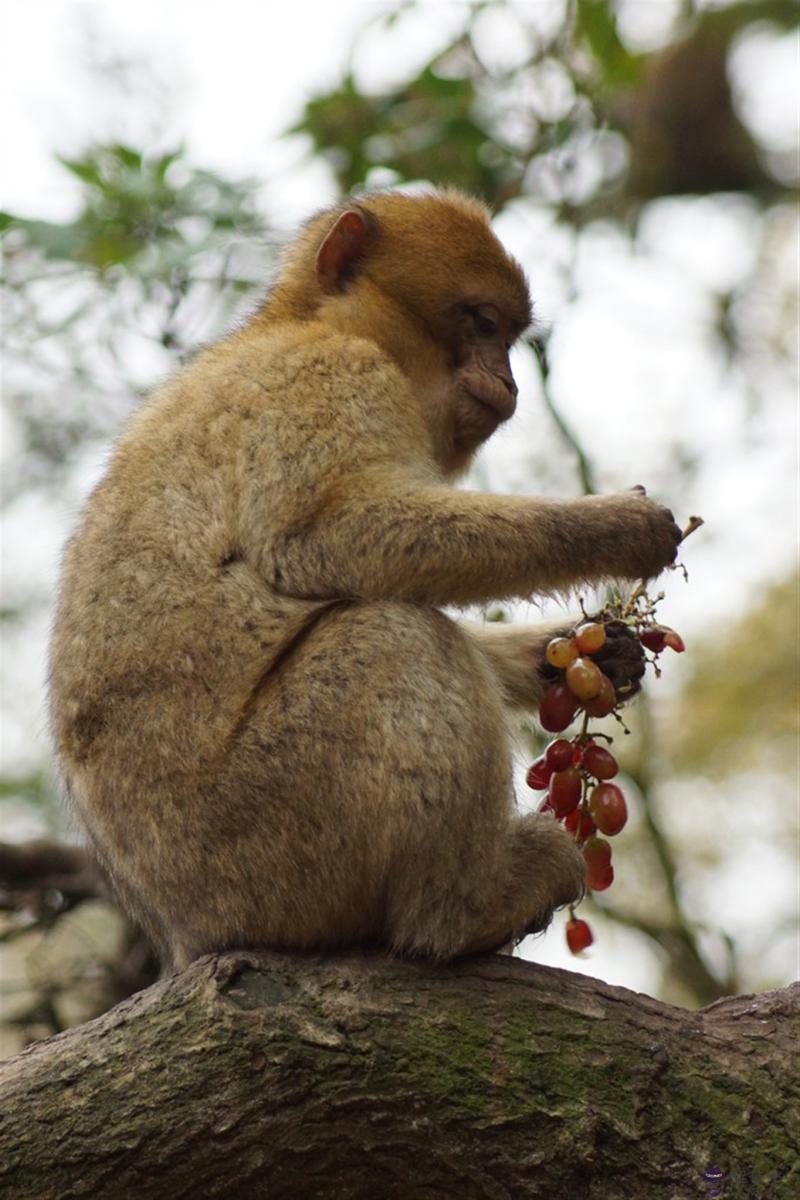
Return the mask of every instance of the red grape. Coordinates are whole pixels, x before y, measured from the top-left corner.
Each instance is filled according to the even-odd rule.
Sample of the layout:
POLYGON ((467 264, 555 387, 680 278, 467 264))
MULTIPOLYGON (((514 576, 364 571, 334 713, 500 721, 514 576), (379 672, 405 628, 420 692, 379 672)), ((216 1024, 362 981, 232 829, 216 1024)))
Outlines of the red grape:
POLYGON ((611 848, 609 843, 593 835, 585 844, 582 851, 586 864, 586 881, 589 888, 596 891, 605 890, 613 881, 614 875, 611 863, 611 848))
POLYGON ((592 789, 588 802, 589 812, 595 824, 600 831, 608 836, 613 836, 620 832, 627 820, 627 809, 623 793, 619 787, 612 783, 601 783, 592 789))
POLYGON ((605 890, 613 884, 614 876, 614 870, 611 865, 606 868, 600 869, 596 872, 587 869, 586 883, 589 888, 594 891, 600 891, 605 890))
POLYGON ((665 635, 665 644, 678 653, 684 652, 686 648, 684 641, 674 630, 668 630, 665 635))
POLYGON ((548 786, 549 780, 554 768, 549 766, 544 758, 539 758, 532 764, 527 773, 526 778, 527 785, 534 790, 543 790, 548 786))
POLYGON ((612 858, 612 848, 609 841, 605 841, 601 838, 593 838, 583 848, 583 857, 589 862, 590 859, 605 866, 609 865, 612 858))
POLYGON ((642 631, 640 635, 640 640, 643 646, 655 654, 659 654, 664 648, 666 641, 666 631, 656 628, 647 628, 642 631))
POLYGON ((611 863, 612 848, 608 842, 601 838, 593 836, 587 842, 582 851, 588 869, 598 870, 610 867, 611 863))
POLYGON ((601 683, 600 690, 594 698, 582 702, 582 706, 588 715, 597 718, 603 717, 609 714, 617 704, 616 695, 613 685, 608 677, 601 673, 601 683))
POLYGON ((595 622, 583 623, 575 632, 575 641, 580 654, 593 654, 605 644, 606 638, 605 626, 595 622))
POLYGON ((582 765, 589 774, 601 780, 611 779, 617 774, 619 769, 617 761, 609 751, 602 747, 592 743, 586 747, 583 754, 582 765))
POLYGON ((545 751, 545 762, 552 772, 563 770, 573 764, 573 756, 574 748, 572 742, 565 739, 557 739, 548 745, 545 751))
POLYGON ((566 924, 565 930, 568 947, 573 954, 578 954, 592 944, 593 936, 587 922, 582 919, 569 919, 566 924))
POLYGON ((595 827, 591 817, 580 807, 578 807, 568 814, 564 820, 564 827, 581 841, 589 837, 595 833, 595 827))
POLYGON ((565 683, 557 682, 548 686, 541 701, 539 712, 539 720, 544 729, 550 732, 561 732, 570 724, 574 717, 577 707, 577 700, 565 683))
POLYGON ((569 768, 563 771, 556 772, 552 775, 549 784, 548 799, 553 810, 559 819, 564 817, 570 812, 577 807, 581 797, 582 785, 582 777, 579 771, 573 768, 569 768))

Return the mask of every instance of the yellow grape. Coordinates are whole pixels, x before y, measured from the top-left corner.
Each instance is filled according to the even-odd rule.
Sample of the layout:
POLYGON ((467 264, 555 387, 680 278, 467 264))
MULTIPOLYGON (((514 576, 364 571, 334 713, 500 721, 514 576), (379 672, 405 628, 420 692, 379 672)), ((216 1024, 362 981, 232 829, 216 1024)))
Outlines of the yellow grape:
POLYGON ((571 639, 564 637, 556 637, 549 642, 546 649, 546 657, 549 664, 557 669, 565 669, 578 658, 578 652, 575 642, 571 639))
POLYGON ((603 676, 596 664, 587 658, 578 658, 566 669, 566 682, 573 694, 581 701, 591 700, 599 694, 603 676))
POLYGON ((576 631, 575 640, 580 654, 594 654, 605 644, 606 638, 605 626, 596 622, 583 623, 576 631))

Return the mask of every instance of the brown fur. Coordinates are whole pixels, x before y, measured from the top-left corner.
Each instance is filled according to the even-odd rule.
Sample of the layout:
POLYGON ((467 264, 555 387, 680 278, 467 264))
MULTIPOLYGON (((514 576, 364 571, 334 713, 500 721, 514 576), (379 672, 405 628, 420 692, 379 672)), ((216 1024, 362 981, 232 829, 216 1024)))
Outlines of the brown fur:
POLYGON ((571 901, 582 890, 582 862, 571 841, 549 817, 515 815, 505 705, 536 706, 546 630, 480 628, 451 620, 437 608, 547 592, 606 577, 653 575, 674 557, 678 534, 669 514, 639 493, 561 502, 454 491, 449 482, 514 404, 506 349, 530 319, 525 276, 492 235, 484 208, 455 192, 424 196, 381 195, 321 214, 300 233, 271 297, 245 327, 206 351, 157 391, 131 421, 66 553, 51 655, 52 720, 61 768, 77 816, 127 906, 179 968, 206 951, 232 946, 327 947, 368 943, 442 958, 494 947, 546 922, 553 907, 571 901))

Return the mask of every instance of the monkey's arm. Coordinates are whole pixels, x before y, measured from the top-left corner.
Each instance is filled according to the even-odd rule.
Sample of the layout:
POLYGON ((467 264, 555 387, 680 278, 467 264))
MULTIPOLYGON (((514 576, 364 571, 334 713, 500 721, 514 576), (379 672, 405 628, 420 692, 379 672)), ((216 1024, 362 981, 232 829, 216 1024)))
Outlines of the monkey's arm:
POLYGON ((276 358, 287 377, 287 395, 267 408, 263 422, 253 426, 241 456, 239 487, 240 537, 246 558, 279 593, 312 601, 349 597, 404 600, 429 605, 462 605, 557 592, 610 578, 634 579, 656 575, 675 558, 681 534, 669 511, 636 490, 609 496, 556 500, 487 494, 450 487, 434 457, 432 436, 420 403, 403 375, 369 342, 322 332, 295 352, 288 343, 276 358))
POLYGON ((546 662, 545 649, 550 639, 566 632, 564 622, 533 625, 489 624, 460 620, 458 624, 487 656, 500 683, 509 707, 533 710, 538 704, 547 681, 543 668, 546 662))
POLYGON ((680 533, 667 510, 635 492, 565 501, 531 499, 457 491, 443 485, 409 485, 394 468, 368 471, 338 487, 335 497, 300 526, 281 530, 261 549, 262 569, 280 592, 307 598, 354 596, 370 599, 393 598, 435 605, 484 603, 491 600, 556 592, 607 578, 639 578, 658 574, 675 556, 680 533))

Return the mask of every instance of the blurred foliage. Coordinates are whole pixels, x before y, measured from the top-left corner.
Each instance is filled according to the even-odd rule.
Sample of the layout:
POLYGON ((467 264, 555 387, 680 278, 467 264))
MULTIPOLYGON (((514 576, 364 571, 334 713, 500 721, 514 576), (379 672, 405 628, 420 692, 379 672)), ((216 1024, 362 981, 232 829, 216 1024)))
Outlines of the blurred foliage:
POLYGON ((0 775, 0 802, 11 799, 19 803, 40 811, 47 817, 48 811, 52 808, 53 790, 53 781, 48 771, 42 769, 28 772, 22 775, 0 775))
POLYGON ((800 707, 797 702, 797 691, 800 680, 800 580, 796 574, 768 589, 757 606, 723 628, 710 630, 707 641, 692 648, 692 669, 680 699, 680 718, 670 728, 670 755, 674 770, 723 777, 767 764, 769 757, 791 763, 796 757, 800 727, 800 707))
POLYGON ((64 223, 30 220, 0 211, 0 233, 15 230, 19 236, 7 245, 5 253, 12 256, 21 244, 38 249, 44 258, 88 266, 102 272, 121 265, 145 280, 169 283, 176 269, 184 269, 197 255, 227 244, 231 233, 251 236, 261 232, 261 224, 253 203, 254 181, 234 182, 187 164, 184 148, 151 158, 130 146, 114 144, 97 146, 76 159, 59 156, 60 165, 82 183, 82 202, 76 219, 64 223))
POLYGON ((383 165, 402 179, 428 178, 437 183, 447 183, 488 198, 501 194, 519 171, 519 163, 515 163, 508 148, 499 150, 473 115, 477 97, 476 83, 469 76, 450 78, 438 73, 431 64, 399 91, 372 97, 359 91, 351 74, 346 77, 337 91, 308 102, 302 121, 291 131, 310 135, 315 149, 333 166, 340 189, 348 193, 364 183, 377 165, 383 165))
POLYGON ((252 203, 253 185, 231 183, 208 171, 188 167, 180 149, 148 159, 142 151, 120 144, 96 147, 75 160, 59 156, 60 164, 83 184, 82 207, 76 219, 66 223, 26 220, 0 212, 0 232, 14 227, 29 246, 36 246, 46 259, 85 265, 102 272, 121 265, 141 276, 168 282, 174 271, 184 269, 195 256, 221 243, 218 234, 257 234, 261 228, 252 203))
MULTIPOLYGON (((633 214, 643 201, 656 196, 741 190, 773 197, 781 185, 764 164, 735 110, 727 70, 728 52, 736 37, 755 22, 769 22, 783 29, 797 25, 800 14, 795 0, 742 0, 725 8, 697 11, 691 4, 677 21, 669 44, 645 55, 628 49, 618 29, 617 5, 610 0, 579 0, 566 6, 565 20, 548 36, 534 36, 524 28, 524 7, 502 0, 469 4, 464 29, 410 80, 385 92, 360 90, 351 70, 336 89, 310 100, 294 131, 308 134, 315 151, 327 159, 345 193, 369 185, 378 167, 380 181, 429 180, 438 184, 456 184, 484 197, 495 209, 522 192, 540 194, 576 223, 600 215, 633 214), (524 60, 505 71, 486 68, 476 18, 498 10, 517 21, 523 45, 526 34, 532 48, 524 60)), ((398 19, 395 12, 385 21, 389 27, 398 19)))
POLYGON ((80 184, 78 210, 73 219, 62 222, 29 219, 7 212, 0 214, 3 243, 2 289, 6 370, 3 399, 15 418, 24 450, 5 470, 4 491, 6 500, 33 486, 57 488, 75 453, 84 451, 89 442, 114 435, 137 396, 203 338, 215 334, 231 315, 240 296, 265 279, 269 259, 265 253, 266 226, 257 206, 257 184, 251 180, 230 180, 190 164, 182 147, 153 157, 134 147, 116 144, 93 146, 77 158, 58 158, 63 167, 80 184), (143 374, 137 375, 137 362, 145 363, 143 374))

